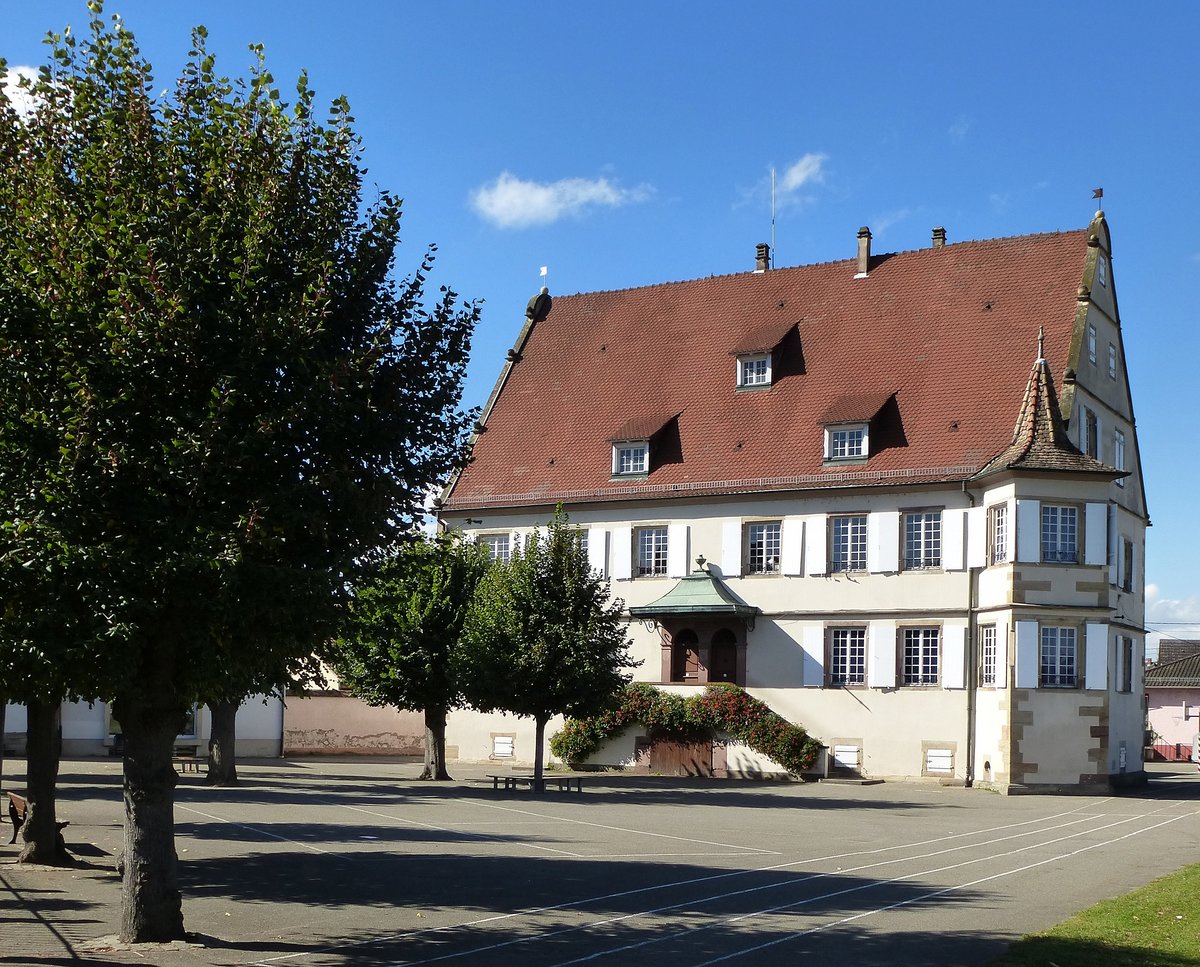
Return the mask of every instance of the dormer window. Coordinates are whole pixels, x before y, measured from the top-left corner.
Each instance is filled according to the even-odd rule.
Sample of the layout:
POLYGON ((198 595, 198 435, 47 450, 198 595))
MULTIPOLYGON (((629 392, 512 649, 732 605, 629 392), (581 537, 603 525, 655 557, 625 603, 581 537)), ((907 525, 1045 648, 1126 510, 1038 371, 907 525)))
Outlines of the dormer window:
POLYGON ((772 361, 771 354, 762 354, 739 356, 737 362, 737 384, 739 388, 769 386, 772 381, 772 361))
POLYGON ((825 427, 825 459, 831 461, 865 459, 869 452, 869 431, 868 424, 859 424, 825 427))
POLYGON ((649 470, 649 442, 644 440, 617 443, 613 445, 612 476, 627 476, 646 475, 649 470))

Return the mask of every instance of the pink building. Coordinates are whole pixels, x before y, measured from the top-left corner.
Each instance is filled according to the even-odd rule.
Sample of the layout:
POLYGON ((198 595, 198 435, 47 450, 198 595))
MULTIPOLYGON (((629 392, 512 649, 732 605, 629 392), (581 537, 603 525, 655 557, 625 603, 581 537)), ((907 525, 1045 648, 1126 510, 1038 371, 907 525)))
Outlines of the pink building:
POLYGON ((1200 730, 1200 654, 1194 654, 1187 657, 1158 664, 1146 670, 1145 677, 1148 728, 1151 734, 1149 739, 1155 759, 1175 760, 1192 758, 1195 739, 1200 730))

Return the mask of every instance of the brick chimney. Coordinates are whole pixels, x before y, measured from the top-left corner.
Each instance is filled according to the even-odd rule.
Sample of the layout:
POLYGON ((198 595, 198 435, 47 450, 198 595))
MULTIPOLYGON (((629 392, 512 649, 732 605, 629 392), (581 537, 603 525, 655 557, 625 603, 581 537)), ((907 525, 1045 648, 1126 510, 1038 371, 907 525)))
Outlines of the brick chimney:
POLYGON ((871 233, 868 226, 863 226, 858 230, 857 237, 858 241, 857 270, 856 278, 867 278, 870 261, 871 233))
POLYGON ((762 273, 770 270, 770 246, 766 243, 759 243, 756 247, 756 262, 755 273, 762 273))
POLYGON ((939 226, 932 229, 932 248, 939 248, 945 247, 946 243, 946 228, 939 226))

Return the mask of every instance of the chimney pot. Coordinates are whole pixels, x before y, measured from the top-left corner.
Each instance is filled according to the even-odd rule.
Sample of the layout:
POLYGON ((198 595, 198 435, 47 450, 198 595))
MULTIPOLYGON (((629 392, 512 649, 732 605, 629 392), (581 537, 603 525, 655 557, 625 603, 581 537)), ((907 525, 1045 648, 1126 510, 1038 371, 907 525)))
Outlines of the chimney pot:
POLYGON ((770 246, 766 243, 759 243, 756 247, 756 260, 755 273, 761 273, 770 270, 770 246))
POLYGON ((939 248, 946 246, 946 228, 939 226, 932 229, 932 247, 939 248))
POLYGON ((858 230, 857 237, 858 241, 857 270, 856 278, 863 278, 867 277, 870 263, 871 233, 868 226, 863 226, 858 230))

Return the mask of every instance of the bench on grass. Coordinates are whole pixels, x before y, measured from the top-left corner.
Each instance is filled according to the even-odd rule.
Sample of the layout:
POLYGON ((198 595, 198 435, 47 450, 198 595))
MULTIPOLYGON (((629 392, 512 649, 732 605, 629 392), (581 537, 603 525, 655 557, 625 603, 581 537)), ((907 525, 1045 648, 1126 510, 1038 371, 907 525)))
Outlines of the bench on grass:
MULTIPOLYGON (((546 787, 552 787, 563 792, 577 791, 582 792, 582 776, 571 774, 561 774, 549 773, 543 775, 542 783, 546 787)), ((487 778, 492 779, 494 791, 502 787, 506 790, 514 790, 522 785, 526 785, 533 789, 535 784, 535 777, 530 774, 488 774, 487 778)))

